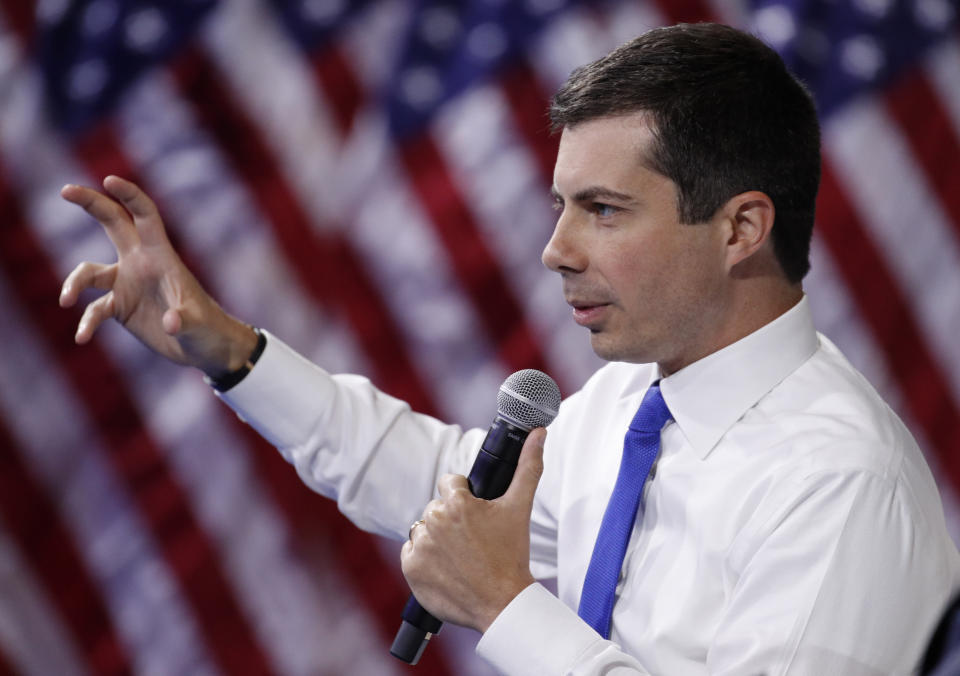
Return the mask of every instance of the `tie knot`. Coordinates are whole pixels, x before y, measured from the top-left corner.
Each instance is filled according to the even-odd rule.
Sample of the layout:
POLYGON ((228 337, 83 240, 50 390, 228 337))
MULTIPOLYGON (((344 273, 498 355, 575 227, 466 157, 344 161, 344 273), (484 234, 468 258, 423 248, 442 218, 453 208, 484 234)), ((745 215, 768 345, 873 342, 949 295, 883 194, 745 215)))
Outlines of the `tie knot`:
POLYGON ((660 391, 659 380, 649 387, 642 402, 629 426, 630 429, 636 432, 658 432, 668 420, 672 419, 672 415, 667 406, 660 391))

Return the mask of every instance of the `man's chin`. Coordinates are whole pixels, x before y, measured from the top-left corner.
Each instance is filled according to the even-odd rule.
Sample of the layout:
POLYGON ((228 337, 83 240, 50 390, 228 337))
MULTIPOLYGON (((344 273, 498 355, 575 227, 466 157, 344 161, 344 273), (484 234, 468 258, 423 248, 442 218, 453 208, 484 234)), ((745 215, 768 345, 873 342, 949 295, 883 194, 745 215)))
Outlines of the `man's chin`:
POLYGON ((624 350, 612 340, 610 336, 601 330, 597 329, 590 329, 590 337, 591 347, 597 356, 606 361, 624 361, 624 350))
POLYGON ((614 340, 610 334, 601 330, 591 330, 590 339, 592 349, 598 357, 606 361, 615 362, 642 363, 648 363, 653 360, 634 347, 628 346, 614 340))

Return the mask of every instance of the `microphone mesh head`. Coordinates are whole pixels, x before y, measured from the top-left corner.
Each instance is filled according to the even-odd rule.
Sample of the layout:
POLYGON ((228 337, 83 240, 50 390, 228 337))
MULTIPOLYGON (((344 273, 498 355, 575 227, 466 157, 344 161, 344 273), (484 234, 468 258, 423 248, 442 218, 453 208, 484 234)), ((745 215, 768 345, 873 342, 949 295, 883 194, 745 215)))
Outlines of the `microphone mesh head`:
POLYGON ((547 425, 556 417, 561 399, 559 388, 552 378, 539 370, 525 369, 514 373, 505 380, 498 391, 497 406, 499 415, 528 430, 547 425))

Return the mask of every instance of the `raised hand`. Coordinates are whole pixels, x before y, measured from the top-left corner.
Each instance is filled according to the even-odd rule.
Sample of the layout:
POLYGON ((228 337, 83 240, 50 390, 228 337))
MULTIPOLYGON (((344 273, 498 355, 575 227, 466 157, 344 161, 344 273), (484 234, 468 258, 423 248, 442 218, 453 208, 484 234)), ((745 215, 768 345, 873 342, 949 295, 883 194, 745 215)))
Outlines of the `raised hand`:
POLYGON ((93 288, 107 292, 86 306, 74 338, 79 345, 88 342, 104 321, 112 317, 151 349, 177 363, 196 367, 215 377, 240 367, 254 349, 256 336, 250 327, 227 314, 202 287, 171 246, 155 204, 138 186, 119 177, 109 175, 102 184, 107 194, 76 185, 66 185, 61 191, 62 198, 79 206, 101 223, 117 251, 118 261, 111 264, 83 262, 72 271, 64 282, 59 300, 62 307, 74 306, 83 290, 93 288))

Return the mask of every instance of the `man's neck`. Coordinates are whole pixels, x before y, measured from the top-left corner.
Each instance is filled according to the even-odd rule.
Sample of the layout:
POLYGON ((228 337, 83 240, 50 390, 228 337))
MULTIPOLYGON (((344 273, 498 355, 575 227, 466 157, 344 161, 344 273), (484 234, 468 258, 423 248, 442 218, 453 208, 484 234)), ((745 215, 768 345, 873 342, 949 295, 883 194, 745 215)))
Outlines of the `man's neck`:
POLYGON ((797 304, 804 297, 801 283, 788 285, 783 280, 760 279, 740 280, 721 313, 721 321, 709 332, 708 339, 679 358, 666 362, 658 362, 661 374, 665 377, 689 365, 742 339, 778 318, 797 304))

